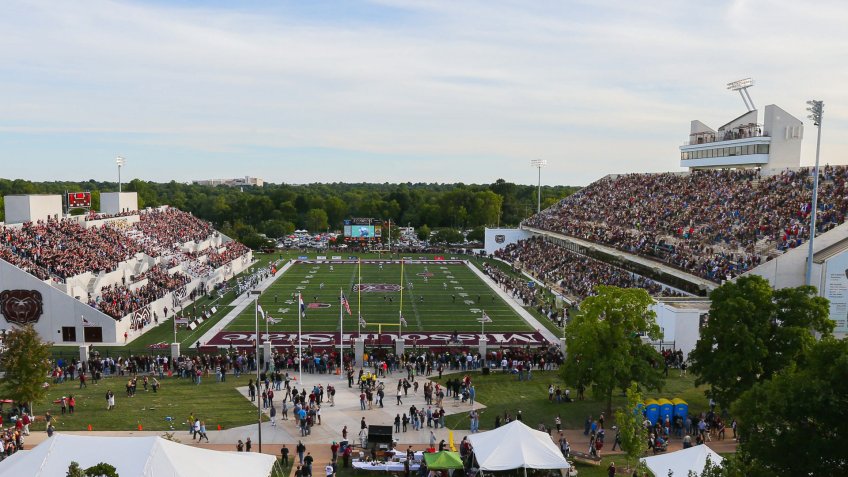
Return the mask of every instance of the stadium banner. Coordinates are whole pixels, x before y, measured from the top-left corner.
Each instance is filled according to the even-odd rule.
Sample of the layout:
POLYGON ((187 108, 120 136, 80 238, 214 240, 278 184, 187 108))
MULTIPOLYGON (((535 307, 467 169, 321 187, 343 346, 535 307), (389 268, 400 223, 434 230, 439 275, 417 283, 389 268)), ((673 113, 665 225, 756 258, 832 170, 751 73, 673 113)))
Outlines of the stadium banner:
POLYGON ((343 257, 339 255, 338 255, 331 256, 331 259, 334 260, 341 260, 342 258, 343 257))
MULTIPOLYGON (((360 263, 364 265, 375 264, 400 264, 402 260, 381 260, 377 259, 361 260, 336 260, 332 261, 320 260, 304 260, 299 259, 294 262, 296 264, 322 264, 326 263, 335 264, 356 264, 360 263)), ((423 264, 425 265, 437 263, 440 265, 462 265, 468 262, 465 260, 430 260, 423 257, 415 260, 411 259, 404 259, 403 262, 408 265, 411 264, 423 264)))
MULTIPOLYGON (((540 332, 532 332, 481 333, 457 333, 458 343, 452 341, 453 336, 451 332, 423 332, 401 333, 407 345, 430 346, 477 346, 481 337, 485 337, 491 346, 529 346, 545 345, 549 343, 540 332)), ((221 331, 205 344, 209 346, 252 346, 255 334, 251 332, 221 331)), ((397 333, 386 332, 379 334, 375 333, 346 333, 344 337, 346 345, 353 338, 360 336, 366 339, 366 346, 383 345, 392 345, 397 338, 397 333)), ((338 346, 339 332, 308 332, 303 334, 303 341, 311 346, 338 346)), ((298 343, 298 336, 296 332, 272 332, 267 334, 260 332, 260 339, 269 341, 275 346, 289 346, 298 343)))
POLYGON ((320 260, 326 260, 327 258, 327 256, 323 255, 319 255, 315 257, 317 258, 315 259, 320 260))
POLYGON ((823 295, 829 300, 829 309, 830 319, 835 322, 834 333, 844 333, 848 332, 848 252, 843 252, 835 256, 827 259, 825 263, 825 275, 823 295))

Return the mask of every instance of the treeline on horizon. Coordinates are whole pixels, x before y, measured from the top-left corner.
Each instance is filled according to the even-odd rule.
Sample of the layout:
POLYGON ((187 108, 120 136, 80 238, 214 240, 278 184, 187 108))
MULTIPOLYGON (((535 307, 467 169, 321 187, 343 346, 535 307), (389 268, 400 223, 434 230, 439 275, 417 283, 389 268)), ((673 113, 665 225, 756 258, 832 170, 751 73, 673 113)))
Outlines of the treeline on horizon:
MULTIPOLYGON (((344 218, 365 217, 389 220, 401 226, 413 225, 424 237, 430 230, 447 229, 480 229, 485 226, 514 226, 536 211, 537 186, 513 184, 500 179, 491 184, 381 183, 319 183, 298 185, 265 183, 264 187, 204 186, 174 182, 158 183, 134 179, 122 186, 122 191, 137 192, 140 208, 164 205, 174 206, 211 222, 224 233, 252 246, 257 245, 258 233, 274 238, 289 234, 296 229, 306 229, 312 232, 341 230, 344 218)), ((117 191, 117 183, 91 180, 84 182, 40 182, 0 179, 0 222, 3 218, 3 196, 19 194, 63 194, 67 192, 92 191, 92 209, 99 210, 99 193, 117 191)), ((546 207, 577 191, 580 187, 566 186, 542 186, 542 208, 546 207)))

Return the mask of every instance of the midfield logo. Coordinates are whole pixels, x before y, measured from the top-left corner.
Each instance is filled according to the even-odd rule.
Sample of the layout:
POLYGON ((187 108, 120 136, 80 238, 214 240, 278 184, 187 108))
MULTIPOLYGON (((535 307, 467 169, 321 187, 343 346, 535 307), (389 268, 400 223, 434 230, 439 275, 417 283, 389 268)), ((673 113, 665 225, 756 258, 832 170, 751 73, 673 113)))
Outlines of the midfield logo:
POLYGON ((397 284, 356 284, 353 289, 354 292, 362 292, 366 293, 370 292, 377 293, 383 293, 398 292, 403 288, 397 284))

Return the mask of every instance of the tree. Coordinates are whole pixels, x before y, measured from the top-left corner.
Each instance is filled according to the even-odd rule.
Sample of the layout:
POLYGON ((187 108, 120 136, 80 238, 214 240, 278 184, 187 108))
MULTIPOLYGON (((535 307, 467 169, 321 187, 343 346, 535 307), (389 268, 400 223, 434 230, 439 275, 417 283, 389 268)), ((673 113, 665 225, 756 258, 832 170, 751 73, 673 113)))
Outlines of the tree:
POLYGON ((31 409, 31 403, 40 400, 46 395, 47 389, 43 385, 51 370, 50 357, 50 343, 43 343, 32 325, 28 325, 8 331, 5 339, 6 349, 0 360, 5 371, 3 381, 5 385, 5 391, 10 398, 19 403, 26 403, 31 409))
POLYGON ((484 241, 485 237, 485 232, 484 227, 476 227, 467 234, 466 238, 468 241, 479 242, 484 241))
POLYGON ((86 477, 119 477, 119 476, 115 467, 109 464, 101 462, 93 466, 86 469, 85 473, 86 477))
POLYGON ((597 286, 597 296, 588 297, 581 302, 579 311, 565 327, 566 348, 568 355, 561 372, 564 380, 574 386, 583 387, 591 386, 595 395, 606 400, 607 415, 611 415, 612 396, 615 389, 626 389, 633 381, 649 389, 660 389, 663 383, 662 373, 658 365, 662 358, 652 345, 643 342, 640 333, 645 333, 652 341, 661 338, 660 328, 655 321, 655 313, 649 308, 653 300, 644 289, 627 289, 610 286, 597 286))
POLYGON ((638 461, 645 449, 646 443, 648 440, 648 431, 643 424, 642 415, 638 408, 644 401, 642 396, 638 389, 637 383, 633 382, 626 391, 625 407, 616 410, 615 415, 615 420, 618 430, 622 449, 626 453, 628 466, 634 461, 638 461))
POLYGON ((429 227, 425 224, 418 228, 417 237, 421 240, 429 240, 431 231, 430 227, 429 227))
POLYGON ((322 209, 311 209, 306 213, 305 220, 305 227, 311 232, 315 233, 325 231, 329 226, 327 213, 322 209))
POLYGON ((109 464, 102 462, 83 470, 77 462, 72 461, 65 476, 68 477, 120 477, 115 467, 109 464))
POLYGON ((848 436, 848 421, 846 411, 846 397, 848 393, 848 341, 826 337, 806 349, 804 358, 768 379, 757 383, 741 395, 732 408, 739 424, 743 452, 741 458, 746 467, 761 469, 760 475, 798 475, 839 476, 848 475, 848 461, 843 443, 848 436))
POLYGON ((463 235, 458 231, 454 229, 439 229, 433 238, 433 241, 437 243, 459 243, 463 241, 463 235))
POLYGON ((830 319, 828 301, 817 295, 814 287, 788 288, 774 291, 766 280, 758 276, 745 276, 717 288, 709 295, 712 301, 708 320, 691 355, 692 371, 697 374, 696 384, 709 384, 707 393, 724 407, 730 406, 742 393, 758 382, 765 380, 803 356, 815 342, 812 330, 828 336, 835 326, 830 319))

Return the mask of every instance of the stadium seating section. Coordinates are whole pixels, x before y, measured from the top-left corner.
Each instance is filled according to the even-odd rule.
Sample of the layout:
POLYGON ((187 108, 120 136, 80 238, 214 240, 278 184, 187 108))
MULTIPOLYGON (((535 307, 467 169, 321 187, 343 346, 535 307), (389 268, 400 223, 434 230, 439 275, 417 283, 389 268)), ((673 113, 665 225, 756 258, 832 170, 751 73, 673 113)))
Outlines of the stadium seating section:
MULTIPOLYGON (((813 181, 809 169, 803 169, 766 176, 758 170, 701 171, 689 173, 633 174, 604 178, 525 221, 524 225, 559 233, 664 262, 683 271, 717 282, 739 275, 791 248, 799 246, 808 238, 813 181)), ((817 224, 817 235, 844 222, 848 203, 848 169, 844 166, 826 166, 821 169, 817 224)))
POLYGON ((496 252, 497 257, 517 265, 534 276, 539 280, 558 287, 567 295, 579 301, 593 294, 597 285, 609 285, 627 288, 645 288, 652 296, 681 296, 680 292, 664 286, 656 282, 603 262, 571 251, 561 246, 551 243, 547 243, 538 236, 508 246, 496 252))
POLYGON ((139 222, 130 225, 108 223, 86 228, 75 219, 50 220, 26 223, 19 227, 3 226, 0 231, 0 258, 43 280, 50 279, 62 281, 87 272, 99 273, 116 271, 122 263, 140 253, 159 259, 158 264, 147 271, 134 277, 132 283, 113 284, 102 288, 89 298, 89 303, 115 318, 123 317, 189 282, 191 277, 201 277, 248 252, 248 248, 237 242, 229 242, 221 249, 210 247, 198 252, 186 252, 182 245, 193 242, 200 243, 216 234, 211 224, 185 212, 172 208, 141 211, 139 222), (185 274, 178 271, 169 273, 169 269, 181 266, 185 274))

